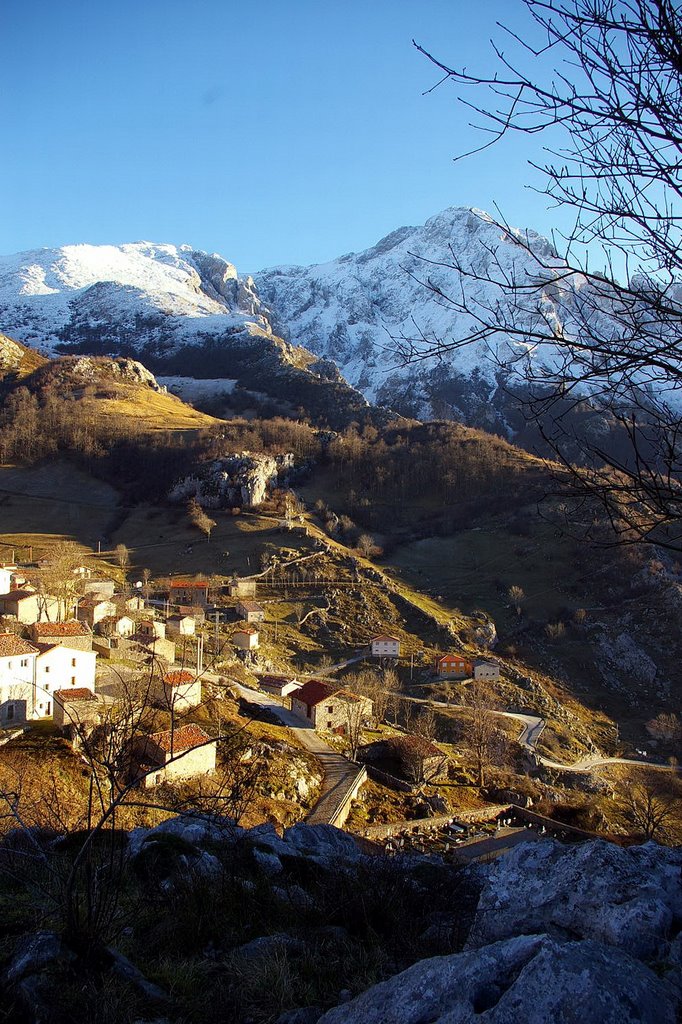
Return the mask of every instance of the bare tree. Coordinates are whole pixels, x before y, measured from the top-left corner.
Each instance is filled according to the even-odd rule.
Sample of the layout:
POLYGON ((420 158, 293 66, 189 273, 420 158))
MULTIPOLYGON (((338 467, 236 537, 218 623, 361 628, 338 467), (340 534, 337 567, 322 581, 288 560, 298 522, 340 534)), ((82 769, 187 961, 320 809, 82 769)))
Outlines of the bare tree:
POLYGON ((361 700, 355 700, 351 699, 345 699, 345 734, 348 750, 348 755, 351 760, 355 760, 362 737, 362 730, 365 714, 364 702, 361 700))
POLYGON ((680 817, 680 790, 676 780, 669 779, 662 783, 656 783, 648 781, 635 781, 629 780, 623 791, 622 804, 625 815, 645 840, 659 840, 666 837, 670 825, 680 817))
POLYGON ((358 549, 364 557, 369 557, 375 550, 376 545, 374 538, 370 535, 366 533, 362 533, 358 539, 357 544, 358 549))
POLYGON ((492 712, 492 704, 489 693, 480 682, 475 682, 469 691, 467 702, 470 712, 467 720, 464 744, 470 753, 479 788, 485 786, 487 774, 491 767, 503 765, 506 755, 506 739, 499 727, 495 716, 492 712))
POLYGON ((201 531, 206 537, 209 542, 211 533, 217 522, 210 518, 200 505, 196 498, 191 498, 187 504, 187 513, 191 524, 201 531))
POLYGON ((521 0, 529 16, 526 27, 506 32, 507 46, 494 45, 494 72, 481 75, 451 66, 419 47, 438 69, 441 77, 472 96, 463 98, 484 134, 478 153, 511 134, 547 136, 546 163, 532 167, 549 199, 570 218, 572 226, 561 235, 562 252, 510 227, 501 216, 494 224, 507 245, 511 242, 522 259, 504 260, 495 245, 486 248, 477 264, 465 266, 454 251, 440 264, 453 272, 451 290, 431 281, 427 266, 421 280, 436 293, 439 302, 464 315, 470 328, 455 340, 398 339, 404 360, 448 352, 474 342, 502 342, 501 370, 517 400, 524 403, 553 455, 562 463, 569 492, 585 502, 585 522, 590 525, 595 501, 605 512, 619 542, 653 541, 674 550, 682 550, 682 421, 672 395, 682 382, 682 224, 679 212, 682 189, 682 17, 678 0, 521 0), (579 418, 587 408, 599 410, 612 427, 613 444, 582 429, 579 418), (604 267, 591 268, 597 258, 604 261, 604 267))
POLYGON ((678 716, 673 713, 666 713, 664 711, 648 722, 646 728, 652 738, 665 743, 678 744, 682 738, 682 724, 678 716))
POLYGON ((129 551, 126 545, 122 543, 116 545, 114 550, 116 561, 120 568, 125 570, 130 563, 130 556, 129 551))
POLYGON ((54 596, 58 601, 57 616, 60 620, 72 613, 80 588, 80 580, 75 571, 82 561, 83 555, 76 543, 69 541, 63 541, 54 545, 46 556, 39 574, 29 574, 30 581, 36 586, 39 597, 39 603, 43 604, 45 612, 49 611, 47 596, 54 596))
POLYGON ((525 594, 522 588, 518 585, 514 585, 509 588, 508 595, 510 601, 514 607, 518 617, 520 617, 522 613, 523 605, 525 601, 525 594))

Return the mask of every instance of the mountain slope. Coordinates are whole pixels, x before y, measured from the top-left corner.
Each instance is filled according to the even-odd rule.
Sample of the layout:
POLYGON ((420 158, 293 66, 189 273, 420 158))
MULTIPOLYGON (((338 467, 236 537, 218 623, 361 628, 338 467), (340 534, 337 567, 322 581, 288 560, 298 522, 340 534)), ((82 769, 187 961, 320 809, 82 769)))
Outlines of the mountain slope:
MULTIPOLYGON (((429 219, 423 226, 398 228, 367 251, 345 255, 327 264, 308 267, 276 267, 254 275, 258 293, 270 308, 274 328, 318 354, 336 361, 347 380, 371 400, 426 419, 451 414, 483 427, 505 427, 489 403, 504 367, 525 351, 518 343, 500 336, 492 352, 485 340, 465 347, 440 360, 430 358, 402 367, 393 338, 457 341, 476 329, 474 317, 455 312, 437 291, 459 298, 466 293, 471 306, 499 311, 501 323, 513 318, 517 326, 523 326, 522 317, 500 290, 487 283, 486 278, 526 281, 538 277, 538 265, 525 247, 529 246, 548 266, 564 267, 548 241, 533 231, 502 232, 484 213, 466 208, 449 208, 429 219), (479 277, 476 282, 461 276, 451 266, 454 260, 479 277)), ((579 291, 586 285, 582 279, 548 280, 542 296, 542 316, 569 325, 579 291)), ((543 363, 557 358, 548 346, 538 346, 531 357, 543 363)), ((504 396, 498 392, 494 402, 504 419, 504 396)))
POLYGON ((32 251, 0 258, 0 329, 49 355, 60 353, 123 356, 141 360, 152 372, 198 378, 225 379, 242 389, 241 402, 257 406, 264 396, 281 412, 295 415, 302 406, 312 418, 337 426, 355 419, 376 418, 364 397, 344 382, 333 364, 318 361, 311 353, 285 342, 273 333, 267 311, 259 300, 251 278, 238 278, 235 267, 217 255, 210 255, 188 247, 143 242, 118 246, 79 245, 32 251))

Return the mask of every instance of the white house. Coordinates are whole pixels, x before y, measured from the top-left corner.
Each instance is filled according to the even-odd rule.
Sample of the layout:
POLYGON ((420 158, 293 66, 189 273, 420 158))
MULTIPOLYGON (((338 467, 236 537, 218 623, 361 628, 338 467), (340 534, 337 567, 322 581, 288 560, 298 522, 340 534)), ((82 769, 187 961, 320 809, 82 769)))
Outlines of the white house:
POLYGON ((11 633, 0 633, 0 724, 4 727, 22 723, 33 717, 35 665, 39 652, 36 646, 11 633))
POLYGON ((166 626, 164 622, 151 618, 146 618, 139 621, 137 625, 137 632, 140 636, 144 636, 152 638, 165 639, 166 635, 166 626))
POLYGON ((11 569, 4 567, 0 567, 0 593, 5 594, 11 590, 13 573, 11 569))
POLYGON ((236 607, 237 616, 248 623, 263 622, 265 618, 264 610, 261 605, 254 601, 246 600, 237 602, 236 607))
POLYGON ((60 616, 60 603, 56 598, 25 588, 0 595, 0 615, 11 616, 23 624, 28 625, 38 622, 56 621, 60 616))
POLYGON ((93 627, 104 618, 116 615, 117 611, 115 603, 107 598, 101 598, 96 595, 88 595, 79 601, 78 614, 78 619, 87 622, 90 627, 93 627))
POLYGON ((476 680, 488 680, 495 681, 500 679, 500 667, 498 662, 481 659, 476 659, 473 665, 473 678, 476 680))
POLYGON ((169 672, 162 679, 162 700, 165 707, 175 712, 182 712, 199 705, 202 698, 202 688, 201 681, 193 674, 185 670, 169 672))
POLYGON ((51 717, 54 709, 54 692, 72 689, 86 689, 94 693, 95 689, 96 653, 92 651, 84 651, 65 647, 61 645, 36 643, 39 652, 35 664, 35 681, 34 718, 51 717))
POLYGON ((232 640, 235 647, 241 650, 254 650, 259 648, 259 632, 256 627, 248 625, 235 631, 232 636, 232 640))
POLYGON ((148 788, 167 782, 180 781, 212 772, 215 768, 216 760, 216 741, 211 739, 200 727, 194 724, 189 724, 170 731, 162 732, 138 739, 136 746, 141 762, 141 770, 147 773, 142 784, 148 788))
POLYGON ((381 635, 371 639, 371 653, 373 657, 381 657, 398 658, 400 655, 400 643, 399 639, 390 635, 381 635))
POLYGON ((166 629, 168 636, 191 636, 195 634, 196 628, 196 621, 194 616, 190 615, 175 615, 169 617, 166 621, 166 629))

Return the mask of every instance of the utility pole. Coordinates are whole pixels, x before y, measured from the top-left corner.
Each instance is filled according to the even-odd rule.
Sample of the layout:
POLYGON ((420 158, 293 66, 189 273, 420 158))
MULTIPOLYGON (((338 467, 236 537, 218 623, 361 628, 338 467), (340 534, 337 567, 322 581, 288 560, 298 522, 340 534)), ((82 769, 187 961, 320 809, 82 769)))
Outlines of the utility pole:
POLYGON ((196 673, 198 677, 203 670, 203 648, 204 638, 200 633, 197 637, 197 664, 196 673))
POLYGON ((411 652, 410 659, 410 680, 414 679, 413 678, 414 658, 414 654, 415 653, 411 652))
POLYGON ((219 614, 216 610, 215 615, 215 621, 214 644, 214 654, 218 655, 219 645, 219 614))

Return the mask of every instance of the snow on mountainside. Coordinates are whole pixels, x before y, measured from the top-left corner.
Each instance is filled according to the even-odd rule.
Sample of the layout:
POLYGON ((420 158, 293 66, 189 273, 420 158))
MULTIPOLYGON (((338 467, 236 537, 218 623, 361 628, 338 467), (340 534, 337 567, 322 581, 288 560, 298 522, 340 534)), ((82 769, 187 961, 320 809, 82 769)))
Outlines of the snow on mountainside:
MULTIPOLYGON (((432 358, 402 368, 392 338, 399 337, 457 340, 467 335, 474 326, 473 319, 457 313, 421 283, 428 278, 447 294, 457 295, 461 286, 481 304, 494 308, 500 301, 500 291, 484 283, 461 280, 452 268, 437 266, 439 262, 452 263, 453 255, 464 268, 499 277, 501 272, 523 280, 528 273, 537 276, 537 265, 512 234, 502 232, 484 213, 467 208, 447 208, 420 227, 401 227, 364 252, 348 254, 326 264, 308 267, 275 267, 253 275, 259 294, 271 310, 274 329, 323 357, 334 359, 348 381, 372 400, 425 416, 432 415, 438 398, 458 408, 458 381, 470 390, 472 374, 482 401, 495 389, 499 365, 519 355, 516 343, 499 341, 493 355, 484 341, 468 346, 439 361, 432 358)), ((562 321, 582 280, 575 278, 560 283, 550 282, 543 299, 544 314, 562 321)), ((523 231, 523 238, 546 263, 562 266, 548 241, 532 231, 523 231)), ((533 357, 540 360, 552 359, 552 353, 539 347, 533 357)))
POLYGON ((234 267, 219 256, 196 251, 189 247, 142 242, 118 246, 71 245, 56 249, 40 249, 0 258, 0 325, 10 335, 51 353, 56 346, 98 341, 98 350, 116 353, 125 346, 140 353, 168 351, 193 341, 205 334, 217 335, 225 332, 272 333, 250 278, 240 279, 234 267))

